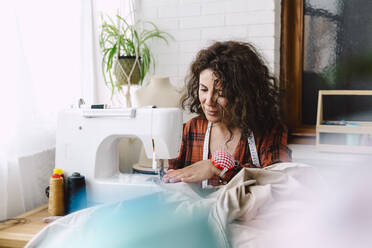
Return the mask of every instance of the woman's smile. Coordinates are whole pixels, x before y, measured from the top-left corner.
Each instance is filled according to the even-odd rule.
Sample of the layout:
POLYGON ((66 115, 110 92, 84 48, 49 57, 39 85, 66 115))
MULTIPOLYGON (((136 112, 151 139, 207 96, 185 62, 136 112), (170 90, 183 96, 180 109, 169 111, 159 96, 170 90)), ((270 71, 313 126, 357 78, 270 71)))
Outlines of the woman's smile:
POLYGON ((205 111, 207 115, 214 116, 218 116, 219 115, 219 111, 218 110, 210 111, 212 110, 207 110, 205 111))
POLYGON ((222 89, 220 84, 216 83, 216 77, 211 69, 205 69, 200 73, 199 80, 199 100, 206 118, 211 122, 217 122, 221 121, 222 114, 221 113, 222 109, 226 106, 227 100, 222 94, 222 89))

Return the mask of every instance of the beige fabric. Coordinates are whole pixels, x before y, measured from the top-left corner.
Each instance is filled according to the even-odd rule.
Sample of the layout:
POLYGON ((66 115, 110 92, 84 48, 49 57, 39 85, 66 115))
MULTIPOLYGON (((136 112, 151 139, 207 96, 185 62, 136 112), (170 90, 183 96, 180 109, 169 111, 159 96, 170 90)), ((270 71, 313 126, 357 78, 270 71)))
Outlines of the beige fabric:
POLYGON ((257 215, 257 211, 266 204, 281 201, 295 200, 300 202, 308 197, 312 189, 309 188, 311 181, 314 185, 314 179, 308 180, 309 177, 320 179, 312 168, 304 165, 293 163, 282 163, 270 166, 264 169, 244 168, 220 191, 215 208, 213 210, 213 215, 225 220, 225 224, 230 223, 234 220, 245 221, 249 221, 257 215))
POLYGON ((231 242, 232 247, 253 247, 257 248, 262 247, 279 247, 275 240, 271 235, 281 235, 277 233, 283 228, 282 223, 286 223, 287 219, 297 215, 301 217, 309 204, 311 205, 316 193, 322 182, 315 170, 308 166, 294 163, 281 163, 262 169, 244 169, 231 181, 219 196, 215 207, 211 213, 213 217, 219 218, 219 222, 224 224, 231 242))

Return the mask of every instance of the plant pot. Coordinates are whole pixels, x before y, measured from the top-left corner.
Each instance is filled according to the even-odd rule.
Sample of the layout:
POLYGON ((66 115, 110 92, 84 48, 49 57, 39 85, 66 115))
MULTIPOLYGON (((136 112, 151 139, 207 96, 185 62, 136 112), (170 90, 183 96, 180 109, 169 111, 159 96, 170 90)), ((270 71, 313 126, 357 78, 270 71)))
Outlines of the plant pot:
POLYGON ((138 85, 140 80, 140 65, 141 61, 139 56, 137 63, 135 65, 136 57, 134 56, 119 56, 119 58, 115 63, 114 70, 114 74, 116 78, 118 83, 121 85, 126 85, 128 84, 127 75, 129 78, 129 75, 134 65, 134 67, 133 71, 130 77, 130 84, 133 85, 138 85), (122 68, 126 74, 126 75, 123 73, 122 68))

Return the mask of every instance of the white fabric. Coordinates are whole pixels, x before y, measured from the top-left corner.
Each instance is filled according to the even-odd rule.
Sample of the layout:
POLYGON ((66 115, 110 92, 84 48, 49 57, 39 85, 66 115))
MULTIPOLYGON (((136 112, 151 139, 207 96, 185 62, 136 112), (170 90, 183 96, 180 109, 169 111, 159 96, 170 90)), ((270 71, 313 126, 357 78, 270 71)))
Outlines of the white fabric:
POLYGON ((24 0, 0 1, 0 29, 3 35, 0 41, 0 99, 1 103, 0 146, 0 219, 13 216, 46 202, 46 198, 40 194, 46 186, 49 176, 39 172, 49 173, 54 166, 55 131, 58 111, 76 102, 82 95, 94 100, 95 96, 93 84, 95 76, 93 62, 93 41, 91 19, 91 1, 85 1, 67 0, 59 1, 37 0, 33 1, 24 0), (29 173, 22 173, 28 169, 29 173))
MULTIPOLYGON (((271 243, 270 234, 274 234, 284 225, 274 225, 289 216, 301 215, 303 208, 316 199, 316 186, 320 186, 320 181, 318 176, 311 167, 305 165, 293 163, 281 163, 262 169, 244 168, 225 186, 207 195, 203 195, 204 190, 199 191, 195 185, 182 183, 172 184, 160 184, 167 196, 169 203, 180 202, 176 207, 176 211, 181 211, 187 214, 207 209, 210 217, 210 223, 213 224, 220 247, 281 247, 280 244, 271 243)), ((73 215, 69 215, 49 225, 30 241, 26 247, 36 247, 50 235, 58 236, 61 240, 73 230, 77 231, 76 235, 80 235, 84 231, 79 231, 82 227, 75 224, 79 222, 84 222, 94 210, 90 208, 73 215)), ((183 230, 172 230, 167 233, 178 232, 183 230)))

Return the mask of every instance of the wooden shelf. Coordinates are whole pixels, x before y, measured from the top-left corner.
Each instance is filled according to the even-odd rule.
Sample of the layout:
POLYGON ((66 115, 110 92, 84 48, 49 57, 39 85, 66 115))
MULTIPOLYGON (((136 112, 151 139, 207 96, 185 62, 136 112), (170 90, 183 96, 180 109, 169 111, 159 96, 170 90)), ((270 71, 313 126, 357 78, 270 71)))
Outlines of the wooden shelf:
MULTIPOLYGON (((318 151, 327 152, 357 153, 366 154, 372 154, 372 144, 370 144, 369 140, 372 135, 372 122, 366 121, 350 121, 357 126, 339 125, 324 125, 325 121, 323 117, 323 96, 328 95, 345 95, 368 96, 372 96, 372 90, 320 90, 318 97, 317 119, 316 126, 316 147, 318 151), (333 141, 329 138, 332 136, 333 141), (351 136, 354 136, 354 140, 351 136), (328 140, 328 142, 324 142, 328 140), (353 142, 349 141, 353 140, 353 142)), ((346 120, 345 123, 351 123, 346 120)), ((329 122, 333 120, 325 120, 329 122)))
POLYGON ((372 134, 372 122, 367 123, 365 122, 354 122, 353 120, 353 123, 357 123, 361 126, 353 127, 355 126, 349 126, 329 125, 318 125, 317 128, 317 132, 336 133, 348 133, 367 134, 372 134))
POLYGON ((317 150, 323 152, 333 152, 352 153, 371 154, 372 154, 372 146, 360 146, 342 145, 322 144, 317 144, 317 150))
POLYGON ((305 125, 291 129, 289 133, 290 133, 291 136, 311 137, 314 137, 315 139, 316 134, 316 130, 315 126, 311 125, 313 126, 308 125, 305 125))

